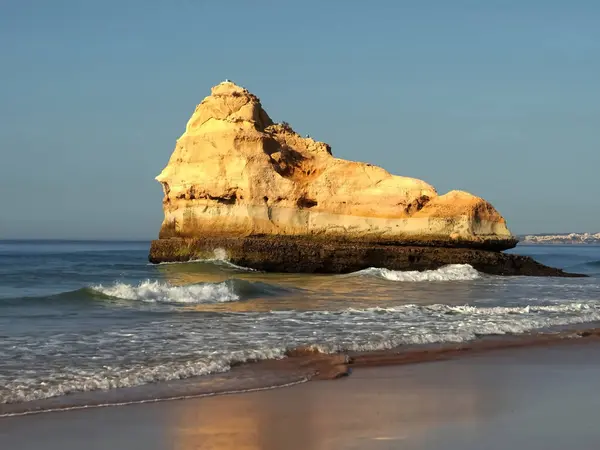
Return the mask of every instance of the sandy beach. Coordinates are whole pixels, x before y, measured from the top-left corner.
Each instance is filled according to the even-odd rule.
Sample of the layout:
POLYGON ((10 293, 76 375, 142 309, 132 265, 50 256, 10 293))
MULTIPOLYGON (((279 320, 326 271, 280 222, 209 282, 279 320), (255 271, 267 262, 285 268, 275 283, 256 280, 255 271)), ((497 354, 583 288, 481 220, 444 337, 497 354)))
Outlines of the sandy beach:
POLYGON ((498 350, 465 358, 411 365, 358 368, 348 377, 333 381, 314 381, 287 388, 206 398, 52 413, 0 419, 0 441, 2 448, 21 449, 171 449, 419 449, 564 449, 576 443, 577 449, 596 449, 600 440, 600 430, 597 425, 600 396, 595 394, 600 371, 600 346, 596 341, 574 345, 498 350))

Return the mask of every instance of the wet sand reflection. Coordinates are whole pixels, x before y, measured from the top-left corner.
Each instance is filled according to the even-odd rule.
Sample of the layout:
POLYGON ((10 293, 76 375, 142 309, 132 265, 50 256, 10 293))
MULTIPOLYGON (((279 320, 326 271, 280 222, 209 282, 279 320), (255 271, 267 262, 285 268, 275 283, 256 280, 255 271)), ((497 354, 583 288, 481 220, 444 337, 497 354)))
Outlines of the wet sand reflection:
POLYGON ((346 380, 314 382, 292 388, 210 399, 182 404, 172 425, 173 439, 178 450, 201 449, 255 449, 270 450, 291 449, 386 448, 378 446, 410 440, 424 434, 435 425, 451 422, 472 423, 485 412, 486 404, 493 404, 496 410, 502 399, 493 398, 495 390, 477 389, 483 385, 473 378, 468 367, 457 366, 443 376, 449 382, 440 384, 441 374, 425 370, 423 365, 414 367, 360 370, 346 380))

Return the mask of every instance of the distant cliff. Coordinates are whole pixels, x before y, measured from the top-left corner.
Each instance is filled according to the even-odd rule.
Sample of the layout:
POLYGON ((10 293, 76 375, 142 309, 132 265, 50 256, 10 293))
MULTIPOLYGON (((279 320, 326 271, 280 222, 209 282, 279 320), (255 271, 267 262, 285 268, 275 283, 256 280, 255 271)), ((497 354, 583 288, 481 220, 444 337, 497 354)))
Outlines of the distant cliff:
POLYGON ((592 233, 570 233, 568 234, 550 234, 528 235, 522 236, 520 240, 521 244, 596 244, 600 244, 600 233, 590 234, 592 233))

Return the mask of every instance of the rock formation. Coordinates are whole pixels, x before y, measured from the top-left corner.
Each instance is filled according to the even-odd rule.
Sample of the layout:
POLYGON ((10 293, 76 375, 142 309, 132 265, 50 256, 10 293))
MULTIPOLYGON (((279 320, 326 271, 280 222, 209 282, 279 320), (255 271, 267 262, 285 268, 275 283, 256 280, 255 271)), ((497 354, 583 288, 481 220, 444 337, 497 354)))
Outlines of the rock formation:
POLYGON ((196 237, 206 235, 241 236, 264 235, 323 235, 356 239, 372 239, 399 242, 420 240, 471 243, 476 246, 492 242, 494 247, 512 248, 516 244, 501 215, 485 200, 465 192, 455 191, 440 196, 432 186, 421 180, 392 175, 382 168, 366 163, 348 161, 333 157, 329 145, 297 135, 288 124, 275 124, 263 109, 258 98, 246 90, 230 82, 225 82, 216 86, 195 110, 166 167, 156 179, 163 185, 165 217, 160 237, 196 237))
MULTIPOLYGON (((463 191, 453 191, 440 196, 430 184, 417 179, 393 175, 378 166, 335 158, 327 144, 299 135, 286 123, 274 123, 262 107, 258 98, 247 90, 227 80, 212 88, 212 92, 196 108, 167 165, 157 178, 164 190, 163 206, 165 215, 158 241, 153 242, 150 258, 153 262, 187 259, 200 256, 217 248, 223 248, 228 256, 262 268, 269 265, 270 248, 297 249, 299 241, 318 252, 312 255, 299 252, 290 258, 308 258, 320 263, 308 269, 298 266, 298 271, 328 271, 323 243, 348 250, 351 246, 435 247, 481 249, 499 251, 514 247, 518 241, 508 230, 505 220, 492 205, 483 199, 463 191), (252 259, 244 250, 244 242, 261 249, 252 259)), ((346 271, 341 267, 333 271, 346 271)))

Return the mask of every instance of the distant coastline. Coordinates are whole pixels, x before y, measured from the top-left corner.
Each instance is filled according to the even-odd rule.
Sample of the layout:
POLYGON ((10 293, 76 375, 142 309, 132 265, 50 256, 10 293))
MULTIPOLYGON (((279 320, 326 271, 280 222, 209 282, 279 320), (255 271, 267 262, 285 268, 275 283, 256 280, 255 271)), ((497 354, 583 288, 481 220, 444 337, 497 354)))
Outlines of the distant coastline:
POLYGON ((519 236, 520 244, 557 244, 580 245, 600 245, 600 233, 568 233, 566 234, 541 234, 525 235, 519 236))

